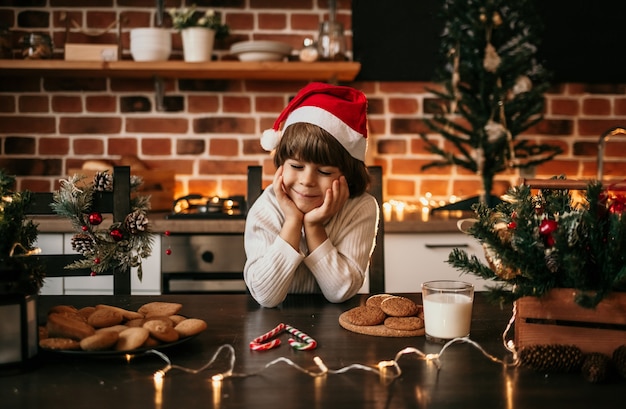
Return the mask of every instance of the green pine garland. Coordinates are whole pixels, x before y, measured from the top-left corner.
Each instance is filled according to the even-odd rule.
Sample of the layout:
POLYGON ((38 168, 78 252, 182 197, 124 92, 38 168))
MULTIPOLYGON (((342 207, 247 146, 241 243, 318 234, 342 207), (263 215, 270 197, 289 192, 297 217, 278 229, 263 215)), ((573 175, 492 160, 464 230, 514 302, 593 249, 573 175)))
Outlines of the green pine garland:
POLYGON ((584 203, 576 203, 567 190, 544 189, 533 195, 530 187, 524 185, 511 188, 502 202, 493 207, 482 204, 475 205, 476 221, 467 231, 483 245, 488 265, 484 264, 476 255, 469 256, 464 250, 454 249, 449 256, 448 263, 460 270, 494 282, 488 289, 494 300, 511 301, 524 296, 540 296, 553 288, 572 288, 577 290, 575 300, 579 305, 590 308, 596 306, 609 292, 626 288, 626 233, 625 196, 607 192, 599 182, 589 182, 584 203), (542 225, 547 229, 542 232, 542 225))
POLYGON ((14 193, 15 177, 8 175, 0 168, 0 292, 7 294, 36 294, 43 284, 43 280, 45 275, 43 267, 37 262, 37 258, 28 255, 36 254, 37 250, 34 246, 38 234, 37 227, 32 220, 26 219, 26 210, 32 200, 31 193, 27 191, 14 193))
MULTIPOLYGON (((69 269, 90 269, 93 275, 114 269, 123 269, 136 267, 139 280, 143 278, 142 260, 151 255, 154 238, 154 234, 150 232, 147 214, 150 207, 149 196, 132 195, 131 200, 131 211, 122 222, 116 222, 104 227, 99 223, 90 223, 90 217, 93 213, 92 208, 95 191, 111 190, 114 181, 108 171, 95 173, 92 183, 86 184, 84 175, 75 175, 66 180, 61 181, 60 188, 54 195, 53 209, 58 215, 68 218, 77 232, 72 239, 72 246, 85 257, 65 267, 69 269)), ((142 182, 140 178, 131 175, 131 192, 136 191, 142 182)))

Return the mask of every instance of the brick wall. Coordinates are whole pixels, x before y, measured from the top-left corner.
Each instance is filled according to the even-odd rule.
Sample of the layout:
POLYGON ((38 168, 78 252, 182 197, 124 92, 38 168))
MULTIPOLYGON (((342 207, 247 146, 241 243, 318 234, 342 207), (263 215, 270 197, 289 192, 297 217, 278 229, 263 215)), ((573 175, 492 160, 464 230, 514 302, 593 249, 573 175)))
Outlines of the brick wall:
MULTIPOLYGON (((47 191, 57 188, 59 178, 66 176, 68 169, 79 168, 86 159, 103 159, 118 163, 123 156, 135 155, 150 168, 176 170, 176 196, 194 192, 225 195, 245 194, 246 169, 248 165, 264 164, 268 183, 272 169, 270 158, 259 146, 258 139, 263 129, 268 129, 289 98, 305 83, 295 82, 189 80, 165 80, 165 111, 156 111, 153 80, 90 78, 4 78, 0 82, 0 167, 18 176, 19 189, 47 191)), ((417 200, 428 192, 439 198, 475 195, 480 185, 479 178, 462 169, 448 168, 420 172, 421 165, 435 158, 426 153, 418 133, 426 130, 423 123, 425 101, 433 97, 424 88, 429 84, 412 82, 357 82, 349 84, 363 90, 370 99, 370 145, 368 162, 384 166, 386 197, 401 200, 417 200)), ((556 84, 547 95, 545 120, 525 136, 534 140, 560 144, 566 153, 535 170, 537 178, 564 174, 571 178, 590 178, 596 175, 597 138, 609 127, 626 124, 626 96, 624 84, 556 84)), ((64 14, 85 28, 102 30, 121 18, 124 22, 121 36, 124 58, 128 58, 129 28, 152 25, 155 20, 155 0, 32 0, 18 2, 4 1, 0 3, 0 21, 11 27, 16 53, 21 33, 34 31, 50 33, 54 38, 56 58, 61 58, 65 39, 64 14)), ((239 0, 197 1, 199 7, 212 6, 220 11, 231 28, 231 38, 217 44, 216 57, 226 58, 231 43, 249 39, 269 39, 287 42, 299 49, 305 37, 316 37, 319 22, 327 18, 327 0, 239 0)), ((626 156, 626 140, 616 138, 606 145, 605 175, 624 175, 622 162, 626 156)), ((72 28, 69 39, 74 42, 116 42, 115 32, 92 38, 72 28)), ((338 0, 338 19, 344 23, 350 44, 350 0, 338 0)), ((180 59, 182 54, 180 36, 174 33, 172 58, 180 59)), ((517 173, 498 176, 500 187, 517 180, 517 173)), ((179 6, 182 0, 166 0, 166 7, 179 6)))

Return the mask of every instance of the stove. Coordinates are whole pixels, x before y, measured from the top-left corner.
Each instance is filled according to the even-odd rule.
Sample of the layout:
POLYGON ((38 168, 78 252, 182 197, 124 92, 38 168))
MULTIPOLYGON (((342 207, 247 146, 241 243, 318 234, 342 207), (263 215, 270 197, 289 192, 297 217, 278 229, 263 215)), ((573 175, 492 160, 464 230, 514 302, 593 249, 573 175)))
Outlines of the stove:
MULTIPOLYGON (((193 233, 181 232, 169 234, 168 241, 172 255, 163 254, 161 258, 162 290, 164 294, 183 293, 242 293, 247 290, 243 278, 243 270, 246 258, 244 247, 243 232, 233 233, 193 233)), ((169 219, 186 220, 229 219, 245 219, 247 211, 246 202, 243 195, 224 198, 204 196, 200 194, 190 194, 174 201, 172 212, 165 217, 169 219)))
POLYGON ((246 218, 247 208, 244 196, 235 196, 223 198, 216 196, 211 197, 198 194, 191 194, 179 198, 174 201, 173 206, 172 213, 166 215, 166 219, 243 219, 246 218))

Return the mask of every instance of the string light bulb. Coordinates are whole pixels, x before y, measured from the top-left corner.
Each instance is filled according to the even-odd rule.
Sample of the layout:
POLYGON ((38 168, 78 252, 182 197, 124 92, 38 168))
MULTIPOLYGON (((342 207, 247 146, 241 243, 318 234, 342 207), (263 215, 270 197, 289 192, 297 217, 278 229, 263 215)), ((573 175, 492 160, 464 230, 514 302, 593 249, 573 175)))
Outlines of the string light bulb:
POLYGON ((322 360, 319 356, 315 356, 314 359, 313 358, 315 364, 320 368, 321 372, 320 376, 321 375, 324 375, 328 373, 328 367, 324 364, 322 360))

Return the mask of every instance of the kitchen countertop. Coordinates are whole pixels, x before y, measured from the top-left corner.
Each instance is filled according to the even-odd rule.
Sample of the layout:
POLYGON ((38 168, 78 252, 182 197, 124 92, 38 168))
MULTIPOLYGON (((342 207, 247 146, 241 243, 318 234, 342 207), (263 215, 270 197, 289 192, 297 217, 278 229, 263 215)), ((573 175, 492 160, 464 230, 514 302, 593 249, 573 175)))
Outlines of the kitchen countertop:
MULTIPOLYGON (((210 234, 215 233, 243 233, 245 224, 245 219, 184 219, 165 219, 166 213, 151 213, 149 217, 152 230, 156 233, 161 233, 168 231, 173 234, 184 233, 210 234)), ((384 229, 386 233, 454 233, 459 232, 457 225, 459 218, 455 217, 432 217, 427 221, 416 220, 394 221, 386 221, 384 229)), ((31 218, 38 224, 39 233, 69 233, 74 231, 69 220, 55 216, 39 216, 31 218)))

